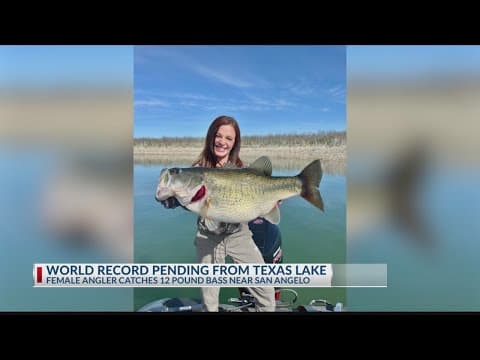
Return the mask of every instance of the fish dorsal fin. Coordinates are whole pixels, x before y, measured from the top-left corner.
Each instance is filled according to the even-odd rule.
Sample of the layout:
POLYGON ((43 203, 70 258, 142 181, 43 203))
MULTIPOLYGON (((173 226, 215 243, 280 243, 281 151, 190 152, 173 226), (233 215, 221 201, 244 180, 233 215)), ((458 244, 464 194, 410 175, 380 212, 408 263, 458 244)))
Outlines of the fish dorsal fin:
POLYGON ((264 216, 264 218, 273 224, 279 224, 280 220, 280 212, 277 204, 271 211, 264 216))
POLYGON ((272 165, 270 159, 266 156, 262 156, 253 162, 249 167, 249 168, 261 173, 267 176, 271 176, 272 172, 272 165))

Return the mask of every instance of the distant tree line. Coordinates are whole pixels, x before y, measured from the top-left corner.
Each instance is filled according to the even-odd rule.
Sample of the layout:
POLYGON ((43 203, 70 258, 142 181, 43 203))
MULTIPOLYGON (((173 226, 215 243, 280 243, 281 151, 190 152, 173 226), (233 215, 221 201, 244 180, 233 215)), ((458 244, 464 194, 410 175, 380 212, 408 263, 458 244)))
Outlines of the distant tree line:
MULTIPOLYGON (((302 133, 276 134, 258 135, 242 136, 242 146, 249 146, 253 147, 258 146, 317 146, 321 145, 328 146, 338 146, 346 144, 346 131, 318 131, 320 132, 302 133)), ((160 138, 138 138, 134 139, 134 145, 144 147, 173 147, 177 146, 186 147, 202 147, 206 138, 198 137, 162 137, 160 138)))

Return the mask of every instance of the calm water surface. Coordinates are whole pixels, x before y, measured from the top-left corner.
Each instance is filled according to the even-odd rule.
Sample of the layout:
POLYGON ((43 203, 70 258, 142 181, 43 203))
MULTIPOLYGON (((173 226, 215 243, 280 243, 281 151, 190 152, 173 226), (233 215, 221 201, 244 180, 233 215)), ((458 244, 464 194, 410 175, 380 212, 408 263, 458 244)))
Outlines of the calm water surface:
MULTIPOLYGON (((345 263, 346 259, 345 211, 346 201, 346 177, 342 176, 324 174, 319 187, 327 210, 323 213, 301 198, 295 197, 284 201, 280 207, 281 215, 280 229, 282 236, 282 247, 284 255, 283 263, 345 263)), ((135 261, 142 263, 197 263, 193 241, 196 233, 196 215, 181 208, 173 209, 166 209, 154 199, 159 174, 164 165, 145 165, 135 164, 134 170, 135 261)), ((200 288, 140 288, 134 290, 134 301, 136 309, 154 300, 167 297, 185 297, 200 298, 200 288)), ((299 294, 298 304, 307 304, 313 299, 326 299, 331 302, 345 302, 345 289, 333 288, 294 288, 299 294)), ((238 296, 238 290, 234 288, 222 288, 220 295, 220 303, 227 303, 228 298, 238 296)), ((296 175, 301 169, 273 170, 273 176, 296 175)), ((175 164, 180 167, 189 166, 184 164, 175 164)), ((168 167, 176 166, 169 163, 168 167)), ((287 293, 284 300, 288 300, 287 293)))

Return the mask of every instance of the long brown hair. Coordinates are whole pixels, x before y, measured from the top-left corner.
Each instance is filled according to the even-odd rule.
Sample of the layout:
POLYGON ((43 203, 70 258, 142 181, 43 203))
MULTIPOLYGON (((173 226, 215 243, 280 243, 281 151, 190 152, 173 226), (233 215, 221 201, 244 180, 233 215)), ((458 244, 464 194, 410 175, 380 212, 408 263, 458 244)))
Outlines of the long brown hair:
POLYGON ((241 143, 241 137, 239 125, 233 117, 223 115, 216 118, 211 124, 208 130, 204 147, 198 159, 192 165, 199 165, 203 167, 208 167, 215 168, 218 161, 214 151, 215 142, 215 138, 219 128, 224 125, 230 125, 234 128, 236 136, 235 137, 235 142, 229 154, 228 161, 238 167, 243 167, 243 162, 240 158, 239 155, 241 143))

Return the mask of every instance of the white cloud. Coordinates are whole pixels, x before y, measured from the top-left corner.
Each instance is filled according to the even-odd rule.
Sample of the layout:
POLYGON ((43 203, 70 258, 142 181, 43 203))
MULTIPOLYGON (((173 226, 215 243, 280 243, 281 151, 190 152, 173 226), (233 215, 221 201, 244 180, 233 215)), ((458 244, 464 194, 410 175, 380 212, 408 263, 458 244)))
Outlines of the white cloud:
POLYGON ((223 72, 203 65, 197 64, 191 64, 193 69, 199 74, 209 79, 221 82, 225 84, 239 88, 248 88, 253 86, 253 84, 249 82, 226 72, 223 72))
POLYGON ((175 98, 186 99, 196 100, 203 101, 221 101, 223 100, 215 97, 189 93, 173 93, 171 94, 166 94, 163 96, 167 96, 175 98))
POLYGON ((329 89, 328 90, 329 94, 334 97, 344 97, 346 92, 342 85, 338 85, 329 89))
POLYGON ((169 105, 170 104, 162 100, 156 99, 146 99, 144 100, 138 100, 134 102, 134 106, 153 107, 168 107, 169 105))
POLYGON ((139 48, 137 56, 145 62, 149 58, 163 57, 169 59, 176 64, 184 67, 195 73, 208 79, 238 88, 246 88, 253 87, 256 82, 248 81, 238 76, 233 74, 233 71, 221 70, 208 65, 199 63, 199 61, 188 56, 178 50, 167 47, 158 46, 149 48, 141 47, 139 48))
POLYGON ((293 107, 297 106, 297 104, 282 98, 267 99, 258 97, 257 96, 247 95, 249 94, 245 95, 250 99, 253 104, 257 106, 259 105, 269 109, 270 108, 274 108, 279 109, 289 107, 293 107))
POLYGON ((314 88, 307 80, 302 78, 303 79, 300 79, 295 83, 288 85, 287 88, 289 91, 298 96, 312 95, 316 92, 314 88))
POLYGON ((342 85, 338 85, 327 89, 328 93, 333 100, 334 101, 338 103, 344 104, 346 101, 346 90, 342 85))

